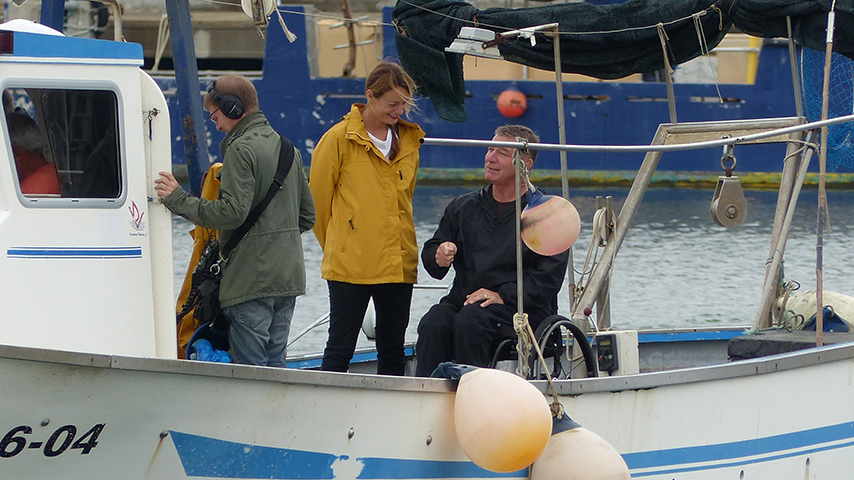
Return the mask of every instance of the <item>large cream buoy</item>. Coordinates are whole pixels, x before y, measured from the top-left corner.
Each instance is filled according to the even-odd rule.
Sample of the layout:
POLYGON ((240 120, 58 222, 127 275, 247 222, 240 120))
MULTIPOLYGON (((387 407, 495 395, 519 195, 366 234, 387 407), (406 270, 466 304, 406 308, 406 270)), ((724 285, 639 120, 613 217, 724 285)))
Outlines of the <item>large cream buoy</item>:
POLYGON ((511 86, 500 93, 497 100, 497 106, 500 113, 507 118, 515 118, 520 116, 526 111, 527 105, 527 98, 524 93, 514 86, 511 86))
POLYGON ((546 449, 533 465, 530 474, 530 480, 629 480, 631 476, 624 460, 613 446, 599 436, 573 422, 565 413, 562 417, 554 419, 554 431, 546 449))
POLYGON ((536 387, 512 373, 492 369, 480 368, 462 375, 456 393, 454 409, 455 428, 458 440, 465 454, 479 467, 495 472, 514 472, 529 466, 541 455, 549 441, 552 429, 552 417, 546 398, 536 387))
POLYGON ((581 223, 579 214, 571 202, 562 197, 543 194, 532 187, 527 190, 528 204, 521 214, 521 238, 530 249, 541 255, 550 256, 564 252, 572 246, 579 236, 581 223))

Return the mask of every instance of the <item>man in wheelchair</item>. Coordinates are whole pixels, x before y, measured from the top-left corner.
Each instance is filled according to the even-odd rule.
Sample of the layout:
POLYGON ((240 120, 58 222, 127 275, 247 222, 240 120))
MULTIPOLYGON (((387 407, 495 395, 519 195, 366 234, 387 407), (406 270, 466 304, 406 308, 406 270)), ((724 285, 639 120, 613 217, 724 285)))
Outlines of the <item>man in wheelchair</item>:
MULTIPOLYGON (((495 348, 503 339, 516 337, 511 324, 517 307, 515 208, 515 171, 512 148, 490 147, 485 155, 484 176, 488 184, 480 190, 460 196, 449 203, 433 237, 425 242, 421 257, 426 271, 434 278, 443 279, 453 264, 455 275, 451 291, 423 316, 418 327, 416 376, 430 376, 439 364, 447 361, 483 367, 490 365, 495 348)), ((532 328, 536 328, 545 318, 556 313, 558 293, 564 279, 568 261, 568 251, 552 256, 539 255, 523 244, 523 304, 532 328)), ((493 141, 515 142, 517 137, 524 138, 530 143, 539 143, 539 137, 529 128, 518 125, 507 125, 497 128, 493 141)), ((538 153, 534 150, 520 152, 526 168, 531 169, 538 153)), ((524 194, 521 199, 523 209, 527 202, 524 194)))

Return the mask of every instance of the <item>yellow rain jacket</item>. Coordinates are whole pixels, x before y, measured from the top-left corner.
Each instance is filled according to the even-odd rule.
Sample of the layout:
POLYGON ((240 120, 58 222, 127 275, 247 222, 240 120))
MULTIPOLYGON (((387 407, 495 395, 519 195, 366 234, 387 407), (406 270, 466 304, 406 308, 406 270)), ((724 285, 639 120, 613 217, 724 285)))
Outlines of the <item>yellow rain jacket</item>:
MULTIPOLYGON (((190 233, 194 240, 193 250, 177 301, 175 313, 180 314, 192 288, 192 274, 209 239, 218 238, 220 231, 198 226, 194 226, 190 233)), ((184 359, 187 347, 194 333, 200 326, 194 317, 195 307, 179 321, 177 328, 178 342, 178 358, 184 359)), ((201 197, 208 200, 216 200, 219 193, 220 181, 217 177, 223 163, 217 162, 212 165, 204 177, 202 184, 201 197)))
POLYGON ((412 198, 419 162, 420 139, 426 135, 417 124, 400 120, 397 124, 401 150, 391 162, 387 160, 369 138, 361 114, 364 104, 354 104, 349 114, 324 134, 312 154, 309 185, 315 202, 316 222, 313 230, 323 251, 321 270, 323 279, 357 284, 416 283, 418 250, 412 213, 412 198))

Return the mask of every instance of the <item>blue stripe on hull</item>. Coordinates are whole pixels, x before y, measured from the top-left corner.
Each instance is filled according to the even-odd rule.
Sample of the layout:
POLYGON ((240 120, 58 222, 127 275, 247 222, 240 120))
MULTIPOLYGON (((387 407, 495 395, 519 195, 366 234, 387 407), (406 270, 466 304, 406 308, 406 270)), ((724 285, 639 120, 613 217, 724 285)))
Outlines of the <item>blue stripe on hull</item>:
MULTIPOLYGON (((335 478, 335 468, 360 469, 355 478, 368 480, 457 478, 462 479, 504 478, 528 478, 527 469, 505 474, 487 471, 470 462, 380 458, 368 457, 352 459, 348 457, 322 453, 236 443, 174 431, 169 431, 187 476, 215 478, 251 478, 329 480, 335 478)), ((630 453, 622 455, 634 478, 709 470, 764 463, 824 451, 835 450, 854 446, 854 421, 841 424, 750 440, 709 445, 642 452, 630 453)))
POLYGON ((355 479, 429 479, 458 478, 462 479, 507 478, 524 479, 528 477, 527 469, 509 473, 495 473, 481 468, 470 462, 392 459, 367 457, 350 460, 348 456, 339 456, 321 453, 244 444, 231 442, 174 431, 169 431, 187 476, 197 477, 228 478, 308 479, 327 480, 337 477, 334 472, 339 465, 349 471, 354 467, 362 469, 355 479), (349 463, 345 468, 343 461, 349 463))
POLYGON ((624 454, 623 458, 631 470, 650 469, 649 471, 633 473, 634 478, 648 476, 699 471, 760 463, 800 456, 806 454, 849 447, 854 445, 854 422, 840 424, 750 440, 709 445, 642 452, 624 454))
POLYGON ((13 247, 7 249, 7 258, 35 258, 68 259, 105 259, 138 258, 142 257, 142 247, 87 247, 65 248, 41 247, 13 247))

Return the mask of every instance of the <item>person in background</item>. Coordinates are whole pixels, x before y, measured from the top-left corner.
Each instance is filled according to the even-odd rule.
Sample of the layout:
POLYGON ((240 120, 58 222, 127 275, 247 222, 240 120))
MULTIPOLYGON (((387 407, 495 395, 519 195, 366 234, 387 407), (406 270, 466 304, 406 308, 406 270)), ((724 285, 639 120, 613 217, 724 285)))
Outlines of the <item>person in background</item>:
MULTIPOLYGON (((228 335, 234 363, 284 367, 287 343, 296 297, 305 293, 305 270, 301 234, 313 226, 315 218, 314 207, 299 151, 294 148, 294 160, 281 188, 246 235, 224 262, 220 291, 220 304, 231 322, 228 335)), ((242 75, 225 75, 212 82, 204 99, 204 106, 218 130, 227 133, 221 144, 223 166, 219 173, 221 182, 217 200, 207 200, 194 197, 185 192, 170 172, 160 172, 155 189, 169 210, 200 226, 220 230, 220 244, 225 245, 232 234, 244 221, 253 207, 261 202, 270 187, 277 168, 281 141, 260 109, 255 87, 242 75)))
POLYGON ((14 111, 8 111, 6 117, 9 134, 21 189, 23 195, 60 195, 61 191, 54 163, 47 161, 44 155, 45 142, 37 123, 26 113, 14 111))
POLYGON ((369 301, 373 298, 376 314, 376 345, 378 357, 377 374, 403 375, 405 363, 403 344, 408 321, 413 286, 417 275, 417 244, 412 213, 412 198, 419 162, 419 148, 424 132, 418 125, 401 119, 413 106, 414 83, 398 64, 382 61, 368 75, 365 86, 367 100, 365 104, 353 104, 349 113, 322 136, 312 155, 310 183, 317 210, 317 221, 314 232, 323 251, 321 274, 328 283, 330 306, 328 337, 321 366, 322 370, 344 372, 348 370, 369 301))
MULTIPOLYGON (((421 256, 426 271, 435 279, 443 279, 453 264, 455 277, 450 291, 420 319, 416 349, 416 376, 430 376, 439 364, 447 361, 483 367, 489 365, 495 347, 505 338, 514 338, 513 317, 517 310, 516 238, 515 229, 515 169, 512 148, 490 147, 485 155, 484 178, 490 184, 479 190, 453 199, 446 208, 433 237, 425 242, 421 256)), ((523 305, 533 329, 546 318, 556 313, 557 299, 568 266, 568 251, 554 256, 540 256, 523 244, 523 305)), ((519 125, 506 125, 496 129, 493 141, 515 142, 518 136, 530 143, 539 143, 539 137, 529 128, 519 125)), ((538 152, 531 150, 520 154, 528 171, 532 168, 538 152)), ((524 192, 521 199, 522 209, 528 203, 524 192)))

